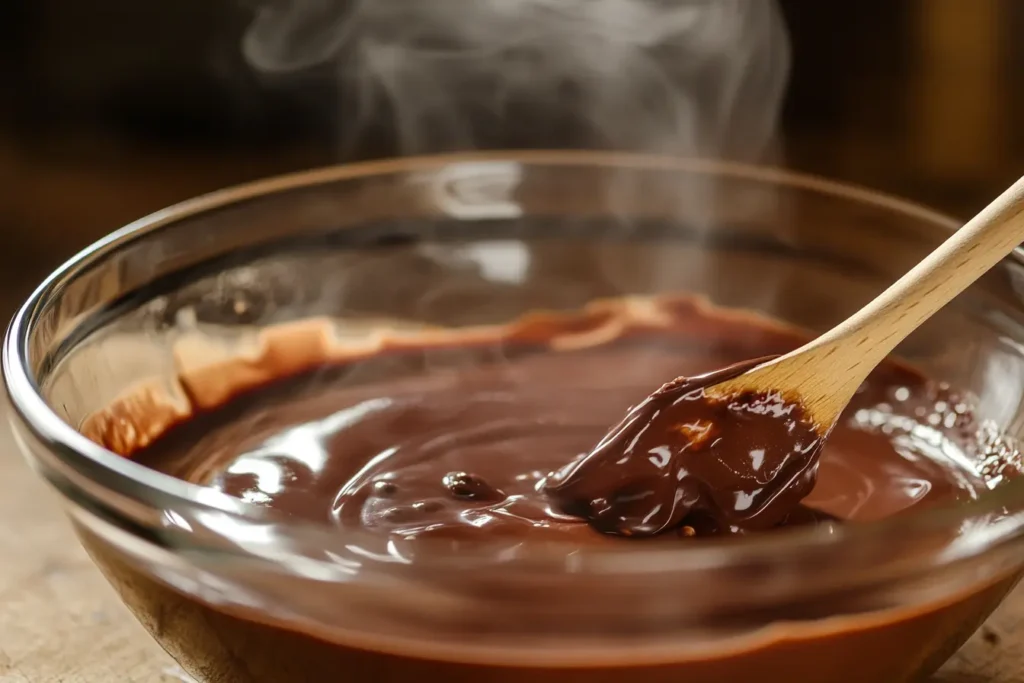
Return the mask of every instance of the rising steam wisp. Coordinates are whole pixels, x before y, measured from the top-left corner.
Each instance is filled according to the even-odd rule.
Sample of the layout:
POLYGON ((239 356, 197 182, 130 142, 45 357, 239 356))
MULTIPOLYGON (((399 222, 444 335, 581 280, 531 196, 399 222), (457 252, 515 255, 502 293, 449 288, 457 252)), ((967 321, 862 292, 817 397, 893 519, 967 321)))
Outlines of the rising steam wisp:
POLYGON ((485 147, 522 146, 612 148, 689 155, 759 158, 770 143, 788 71, 789 53, 785 31, 775 4, 767 0, 279 0, 262 4, 243 44, 250 63, 265 71, 289 72, 328 62, 336 66, 343 96, 353 116, 344 125, 352 141, 372 122, 385 121, 398 152, 405 154, 485 147))

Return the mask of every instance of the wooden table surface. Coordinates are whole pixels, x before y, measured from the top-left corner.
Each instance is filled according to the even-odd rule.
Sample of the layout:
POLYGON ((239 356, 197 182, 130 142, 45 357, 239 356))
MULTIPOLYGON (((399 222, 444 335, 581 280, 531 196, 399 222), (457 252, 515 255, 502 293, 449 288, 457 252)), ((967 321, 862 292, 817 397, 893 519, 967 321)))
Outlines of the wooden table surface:
MULTIPOLYGON (((7 421, 8 405, 0 403, 4 419, 0 423, 0 518, 6 522, 0 525, 0 683, 178 683, 191 680, 149 637, 135 621, 80 548, 53 493, 28 468, 17 449, 7 421)), ((1020 587, 931 683, 1024 683, 1024 586, 1020 587)))

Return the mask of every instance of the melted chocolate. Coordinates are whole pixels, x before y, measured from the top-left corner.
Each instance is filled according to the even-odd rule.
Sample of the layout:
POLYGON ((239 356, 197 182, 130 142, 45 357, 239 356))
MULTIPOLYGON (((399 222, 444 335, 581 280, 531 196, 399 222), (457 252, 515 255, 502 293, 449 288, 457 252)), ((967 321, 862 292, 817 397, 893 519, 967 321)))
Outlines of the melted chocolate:
MULTIPOLYGON (((299 519, 380 533, 416 576, 416 542, 426 536, 456 545, 488 543, 502 567, 520 546, 557 540, 570 558, 574 544, 633 544, 621 535, 646 536, 645 544, 698 542, 687 537, 809 524, 856 523, 973 497, 987 485, 968 465, 985 457, 969 406, 956 393, 894 363, 884 363, 864 384, 821 450, 816 479, 811 433, 799 412, 772 396, 742 396, 727 404, 702 403, 700 373, 795 348, 805 339, 790 330, 687 300, 656 300, 655 305, 594 307, 577 316, 536 316, 495 331, 381 345, 378 351, 353 354, 319 345, 321 327, 286 329, 266 343, 262 354, 179 378, 191 404, 187 419, 165 430, 181 414, 144 391, 127 396, 82 426, 88 436, 149 466, 299 519), (665 377, 694 376, 694 380, 669 383, 649 398, 645 395, 665 377), (799 449, 774 448, 794 435, 799 432, 799 449), (606 513, 600 498, 616 504, 606 513), (623 406, 636 405, 623 421, 623 406)), ((640 585, 600 574, 567 574, 519 583, 470 571, 417 577, 428 587, 458 582, 460 602, 394 611, 420 584, 414 581, 392 599, 363 593, 359 583, 309 582, 302 576, 275 575, 273 595, 285 607, 223 607, 182 586, 173 587, 84 526, 79 531, 92 555, 141 621, 187 670, 208 681, 329 683, 341 674, 385 683, 435 679, 457 682, 616 683, 626 675, 657 683, 682 680, 715 683, 746 680, 852 683, 909 680, 932 671, 968 637, 1017 579, 1009 576, 936 601, 894 611, 855 590, 794 604, 742 605, 707 614, 697 634, 676 630, 676 614, 690 616, 696 604, 717 604, 728 596, 679 593, 676 581, 640 585), (341 630, 321 632, 305 621, 292 621, 289 602, 326 604, 341 630), (603 607, 611 599, 637 607, 626 625, 603 607), (652 637, 671 643, 671 656, 642 654, 652 637), (686 647, 717 635, 728 645, 718 649, 686 647), (583 659, 571 646, 580 637, 592 645, 583 659)))
MULTIPOLYGON (((742 396, 727 402, 707 402, 699 387, 718 375, 670 383, 644 401, 645 393, 665 377, 693 375, 754 357, 787 352, 804 341, 800 334, 732 316, 720 318, 700 308, 678 308, 678 325, 637 330, 577 350, 555 350, 531 340, 484 347, 406 348, 280 380, 236 397, 225 405, 184 422, 132 457, 153 468, 298 517, 388 534, 398 545, 428 536, 461 543, 500 538, 602 543, 621 542, 617 536, 658 536, 658 542, 679 542, 680 537, 764 530, 781 526, 881 518, 921 505, 972 498, 984 486, 979 477, 917 445, 938 439, 966 449, 972 432, 969 414, 920 425, 922 406, 931 417, 942 388, 897 365, 883 364, 856 396, 817 460, 820 439, 798 410, 775 396, 742 396), (623 405, 637 405, 622 421, 623 405)), ((951 414, 958 398, 943 394, 941 402, 951 414)))
POLYGON ((757 359, 692 378, 679 378, 666 384, 634 408, 590 453, 551 478, 543 487, 563 511, 587 519, 597 530, 628 536, 652 536, 680 526, 686 536, 762 530, 797 521, 796 509, 813 488, 823 439, 817 426, 807 419, 800 404, 787 402, 781 395, 746 393, 725 398, 707 395, 705 388, 741 374, 768 359, 757 359))

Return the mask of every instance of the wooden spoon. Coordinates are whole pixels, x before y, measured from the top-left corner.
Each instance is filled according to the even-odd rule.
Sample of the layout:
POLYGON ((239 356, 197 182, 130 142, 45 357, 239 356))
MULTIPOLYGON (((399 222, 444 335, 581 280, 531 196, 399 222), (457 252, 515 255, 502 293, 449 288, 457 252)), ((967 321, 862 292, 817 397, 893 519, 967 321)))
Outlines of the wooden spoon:
POLYGON ((625 536, 653 536, 680 527, 687 536, 762 530, 789 523, 815 484, 818 458, 825 440, 867 375, 911 332, 1024 241, 1024 177, 881 295, 835 328, 789 354, 763 362, 754 360, 693 378, 680 377, 664 385, 635 407, 590 451, 544 481, 544 489, 562 512, 583 518, 600 531, 625 536))
POLYGON ((1024 178, 1021 178, 911 270, 867 305, 832 329, 792 352, 757 366, 737 376, 704 388, 708 395, 721 396, 747 392, 762 393, 778 392, 801 405, 805 413, 824 434, 834 425, 858 388, 873 370, 901 341, 1024 241, 1024 178))

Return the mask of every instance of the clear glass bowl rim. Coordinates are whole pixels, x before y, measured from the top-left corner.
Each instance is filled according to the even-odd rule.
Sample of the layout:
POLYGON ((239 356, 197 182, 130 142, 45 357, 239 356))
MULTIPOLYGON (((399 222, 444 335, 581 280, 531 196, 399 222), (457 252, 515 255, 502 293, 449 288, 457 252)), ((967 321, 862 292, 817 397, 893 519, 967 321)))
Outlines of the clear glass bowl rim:
MULTIPOLYGON (((62 464, 88 477, 97 467, 104 471, 104 482, 89 482, 134 500, 161 502, 161 507, 178 504, 224 513, 252 521, 272 519, 265 509, 146 468, 90 441, 49 408, 30 365, 29 341, 40 314, 59 291, 80 272, 117 251, 122 246, 171 225, 226 206, 273 193, 367 177, 427 172, 465 163, 500 162, 546 168, 598 167, 661 171, 734 178, 816 193, 823 196, 859 203, 920 220, 952 233, 961 222, 921 205, 866 188, 773 167, 707 159, 680 158, 639 153, 547 150, 492 151, 400 158, 330 166, 254 181, 187 200, 139 219, 97 241, 66 261, 41 283, 14 315, 3 343, 1 367, 14 418, 62 464)), ((968 520, 1019 505, 1024 501, 1024 477, 1004 484, 973 501, 830 530, 812 527, 675 548, 604 547, 586 550, 589 560, 609 560, 611 568, 624 566, 615 559, 628 556, 630 565, 666 570, 674 566, 713 568, 767 560, 777 565, 781 559, 868 543, 951 529, 968 520)), ((1024 515, 1013 515, 943 558, 947 561, 965 559, 1024 536, 1024 515)), ((317 524, 275 520, 305 542, 319 538, 337 543, 337 531, 317 524)), ((1024 249, 1018 249, 1009 258, 1024 265, 1024 249)), ((545 553, 558 553, 556 544, 545 546, 545 553)), ((470 559, 460 550, 459 561, 470 559)))

